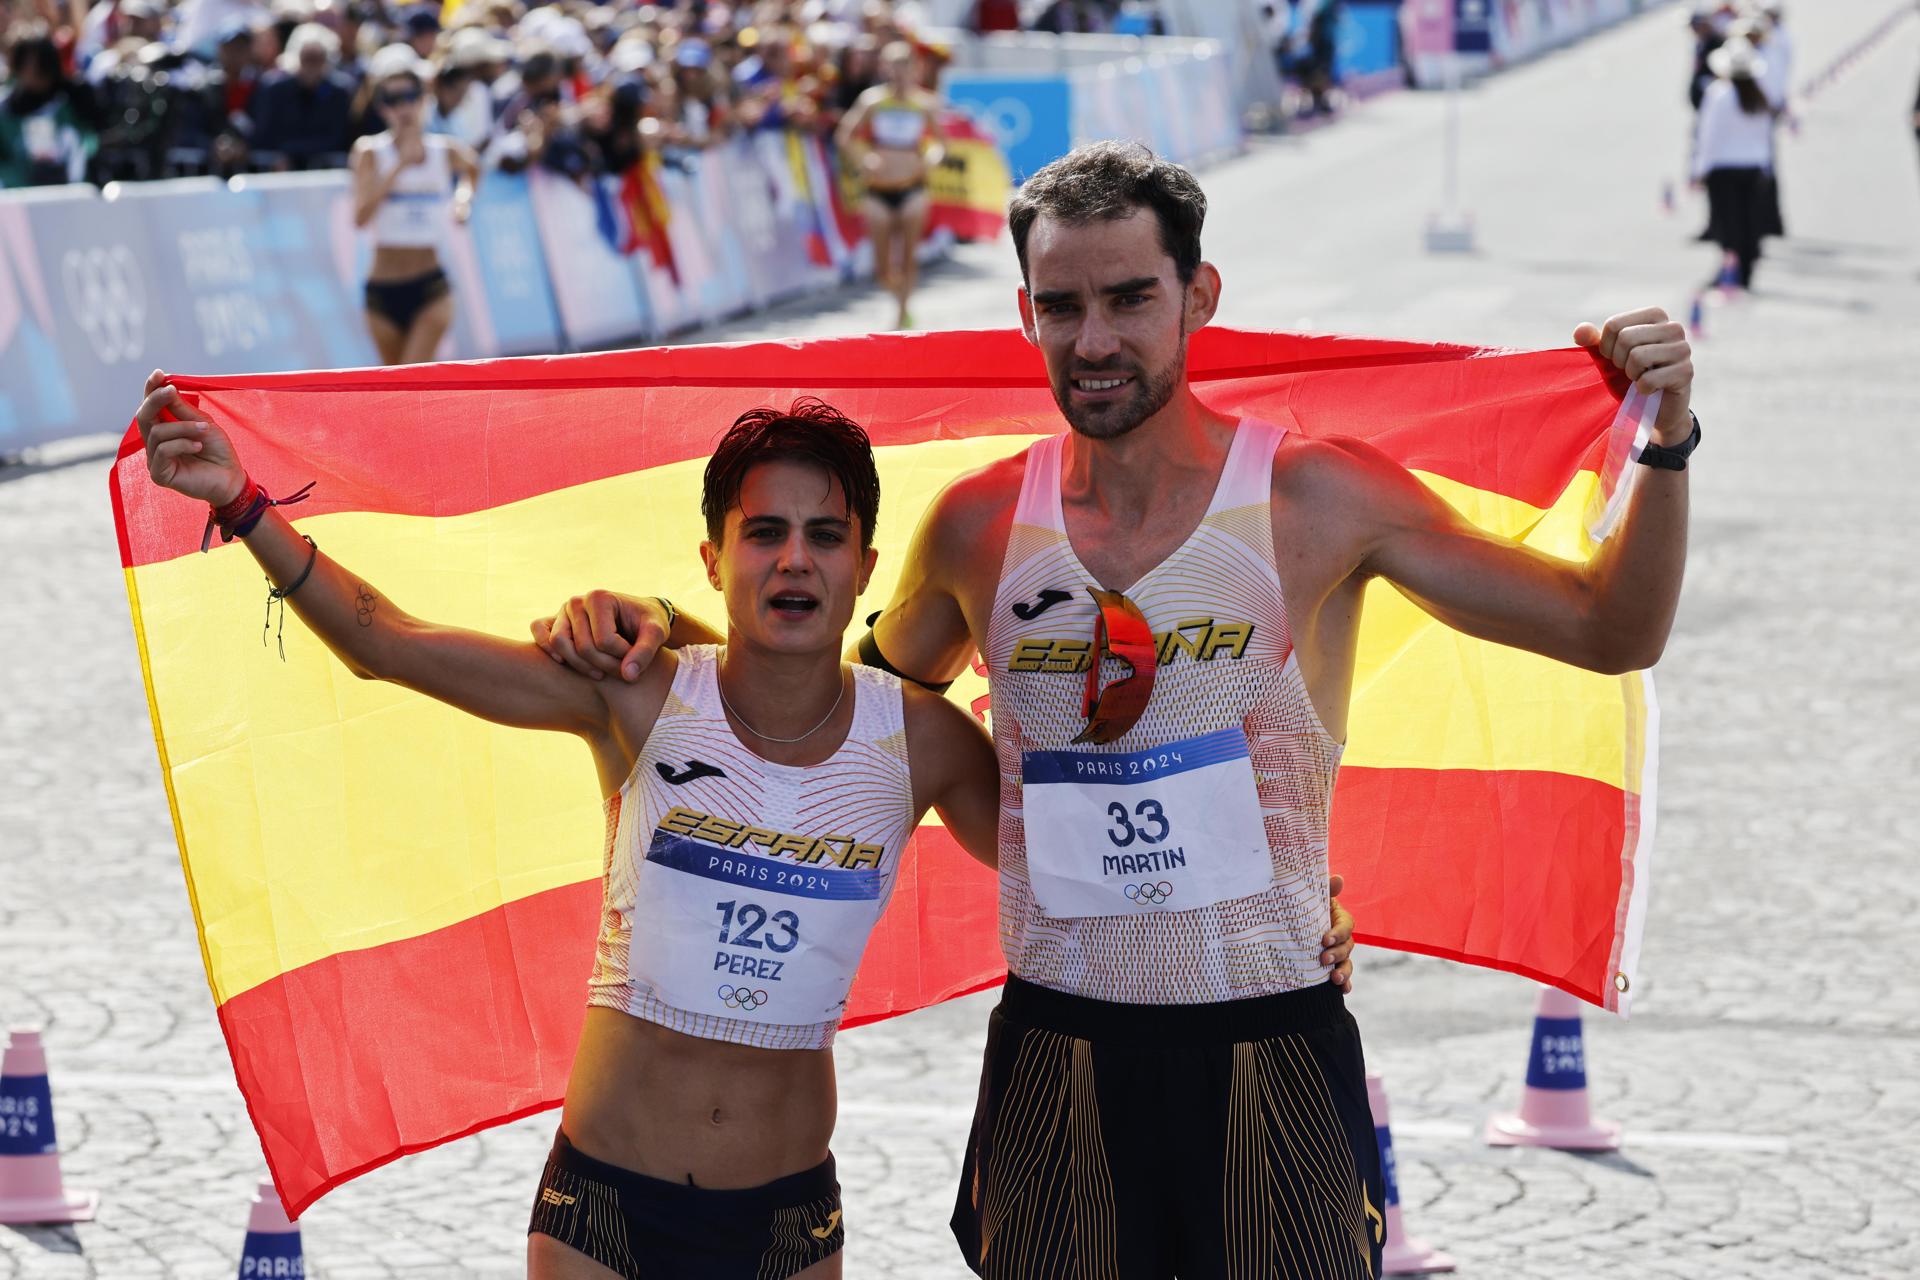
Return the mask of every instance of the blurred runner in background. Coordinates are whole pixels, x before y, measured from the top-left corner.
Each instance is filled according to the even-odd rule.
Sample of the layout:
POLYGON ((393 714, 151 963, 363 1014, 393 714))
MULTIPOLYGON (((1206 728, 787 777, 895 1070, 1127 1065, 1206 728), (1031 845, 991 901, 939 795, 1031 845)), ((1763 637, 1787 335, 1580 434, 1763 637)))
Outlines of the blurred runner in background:
POLYGON ((470 148, 447 135, 426 133, 426 93, 433 71, 408 45, 396 44, 381 50, 369 63, 369 84, 388 129, 355 144, 352 161, 356 226, 373 228, 374 256, 364 292, 367 327, 385 365, 416 363, 433 360, 454 316, 451 288, 437 255, 454 222, 466 222, 478 177, 478 164, 470 148))
POLYGON ((897 329, 912 328, 910 301, 918 275, 917 247, 922 239, 929 207, 928 176, 944 157, 944 136, 937 121, 938 98, 918 86, 913 48, 904 41, 894 41, 881 52, 882 83, 863 93, 838 127, 837 142, 864 184, 862 208, 873 247, 875 279, 895 296, 898 306, 897 329))

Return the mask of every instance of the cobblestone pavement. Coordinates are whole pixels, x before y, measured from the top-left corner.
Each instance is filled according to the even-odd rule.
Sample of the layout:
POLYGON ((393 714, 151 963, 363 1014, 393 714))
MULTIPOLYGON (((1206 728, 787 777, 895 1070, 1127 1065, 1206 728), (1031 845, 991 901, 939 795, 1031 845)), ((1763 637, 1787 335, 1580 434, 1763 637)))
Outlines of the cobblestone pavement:
MULTIPOLYGON (((1920 196, 1907 114, 1920 61, 1920 21, 1908 21, 1813 101, 1782 162, 1792 238, 1764 263, 1751 301, 1709 309, 1699 359, 1706 442, 1696 469, 1692 564, 1679 628, 1660 670, 1664 728, 1657 880, 1635 1018, 1586 1020, 1596 1108, 1628 1126, 1624 1151, 1605 1158, 1484 1148, 1479 1121, 1518 1098, 1534 988, 1509 977, 1398 955, 1363 953, 1356 1010, 1393 1099, 1407 1221, 1475 1277, 1906 1277, 1920 1270, 1920 942, 1913 777, 1920 773, 1920 591, 1902 511, 1920 466, 1920 196)), ((0 1277, 231 1276, 260 1155, 227 1068, 193 937, 134 659, 99 459, 0 472, 0 1018, 46 1023, 68 1179, 105 1192, 99 1221, 76 1229, 0 1229, 0 1277)), ((1226 322, 1546 346, 1564 343, 1575 321, 1651 300, 1682 312, 1714 254, 1691 240, 1700 209, 1661 212, 1661 182, 1681 176, 1686 58, 1679 14, 1671 8, 1489 82, 1466 96, 1465 190, 1482 246, 1475 257, 1427 257, 1420 231, 1439 190, 1439 99, 1395 94, 1300 142, 1268 144, 1210 173, 1209 251, 1227 272, 1226 322)), ((988 1003, 976 997, 843 1037, 841 1158, 856 1277, 961 1277, 945 1224, 988 1003)), ((328 1197, 302 1223, 313 1276, 505 1276, 519 1270, 527 1205, 553 1120, 540 1116, 389 1166, 328 1197)), ((973 247, 941 270, 917 312, 942 328, 1012 322, 1013 256, 1006 245, 973 247)), ((1894 9, 1892 0, 1827 0, 1793 7, 1805 80, 1894 9)), ((852 294, 734 327, 726 337, 843 332, 882 322, 884 300, 852 294)))

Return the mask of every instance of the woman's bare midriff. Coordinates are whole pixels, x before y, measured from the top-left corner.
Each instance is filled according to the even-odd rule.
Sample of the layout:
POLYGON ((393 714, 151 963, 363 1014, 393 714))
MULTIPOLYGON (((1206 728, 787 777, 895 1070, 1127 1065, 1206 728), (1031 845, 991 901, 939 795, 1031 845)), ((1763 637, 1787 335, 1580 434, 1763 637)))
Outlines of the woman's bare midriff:
POLYGON ((375 283, 411 280, 428 274, 440 266, 437 251, 430 247, 376 246, 369 269, 368 280, 375 283))
POLYGON ((605 1007, 588 1008, 565 1100, 561 1124, 571 1144, 590 1157, 655 1178, 712 1189, 752 1187, 813 1168, 826 1158, 838 1107, 831 1050, 769 1050, 689 1036, 605 1007))
POLYGON ((917 151, 893 148, 875 148, 871 153, 874 162, 866 168, 865 177, 868 190, 893 192, 912 188, 926 181, 927 169, 923 156, 917 151))

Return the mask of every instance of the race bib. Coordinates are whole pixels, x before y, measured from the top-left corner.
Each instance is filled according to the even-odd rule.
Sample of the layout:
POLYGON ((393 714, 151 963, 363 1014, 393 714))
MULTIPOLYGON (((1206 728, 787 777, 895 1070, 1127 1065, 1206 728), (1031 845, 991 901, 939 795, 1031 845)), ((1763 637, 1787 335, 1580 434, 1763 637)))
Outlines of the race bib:
MULTIPOLYGON (((649 905, 646 924, 634 929, 634 973, 650 982, 661 999, 681 1011, 784 1025, 810 1025, 839 1019, 866 942, 883 908, 887 884, 879 846, 849 846, 846 867, 827 862, 806 864, 668 829, 678 810, 655 831, 641 875, 638 898, 649 905)), ((796 840, 795 853, 816 842, 783 838, 796 840)))
POLYGON ((1245 735, 1236 728, 1137 752, 1036 751, 1023 754, 1023 801, 1028 872, 1035 901, 1044 913, 1057 917, 1109 916, 1192 909, 1265 891, 1274 881, 1272 861, 1245 735))

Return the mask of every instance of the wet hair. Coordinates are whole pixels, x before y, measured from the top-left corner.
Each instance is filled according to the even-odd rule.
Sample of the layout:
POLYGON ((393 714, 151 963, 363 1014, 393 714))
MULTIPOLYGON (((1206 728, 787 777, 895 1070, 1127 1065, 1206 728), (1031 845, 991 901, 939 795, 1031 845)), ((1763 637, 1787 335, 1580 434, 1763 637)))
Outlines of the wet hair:
POLYGON ((705 471, 701 506, 710 542, 721 543, 727 511, 737 505, 746 476, 754 466, 777 461, 795 461, 819 467, 840 484, 851 514, 857 517, 862 551, 872 547, 877 521, 879 481, 869 436, 861 426, 818 398, 802 397, 784 411, 770 407, 756 408, 739 416, 717 445, 705 471))
POLYGON ((1140 143, 1103 141, 1080 146, 1031 175, 1015 194, 1009 205, 1009 223, 1024 281, 1028 280, 1028 236, 1041 214, 1070 225, 1125 219, 1142 207, 1152 210, 1158 223, 1162 246, 1173 260, 1181 285, 1190 284, 1201 261, 1200 235, 1207 208, 1206 196, 1187 169, 1160 158, 1140 143))

